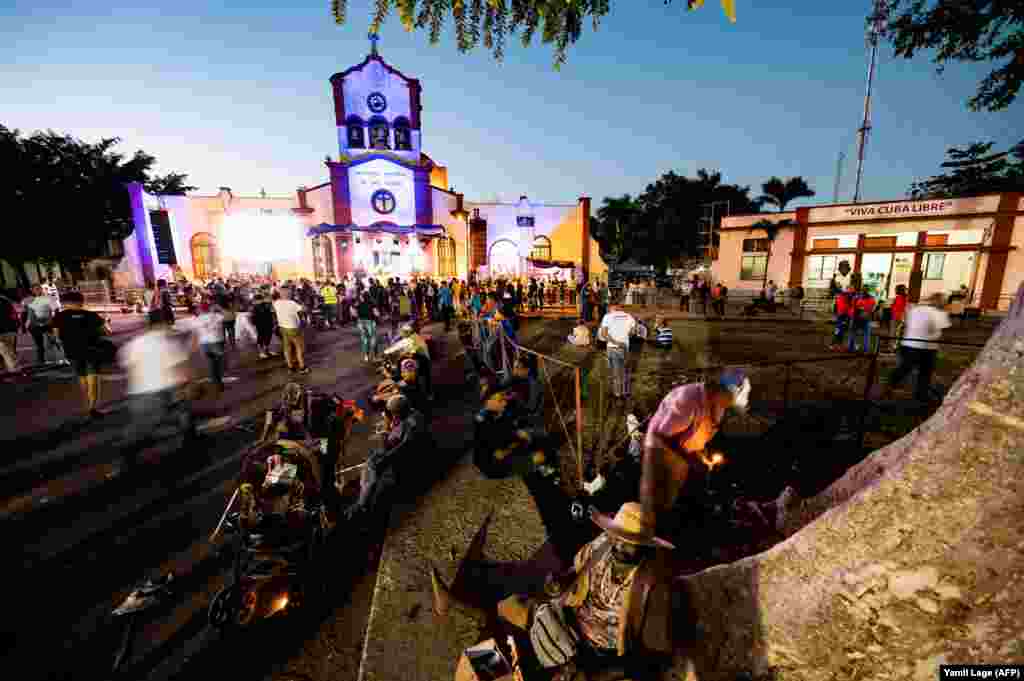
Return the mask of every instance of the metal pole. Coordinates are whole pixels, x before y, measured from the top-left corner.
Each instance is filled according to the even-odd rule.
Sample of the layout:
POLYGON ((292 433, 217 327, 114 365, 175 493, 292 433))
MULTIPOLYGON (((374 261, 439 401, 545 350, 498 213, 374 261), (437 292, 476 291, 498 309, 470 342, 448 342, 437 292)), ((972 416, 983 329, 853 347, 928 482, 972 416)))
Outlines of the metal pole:
POLYGON ((581 370, 578 366, 575 371, 576 426, 577 436, 577 469, 579 484, 581 487, 584 481, 583 452, 582 444, 583 442, 583 414, 581 396, 581 370))
POLYGON ((858 158, 855 189, 853 203, 859 202, 863 170, 864 151, 867 139, 867 135, 871 128, 870 119, 870 109, 872 89, 876 62, 878 42, 882 27, 884 8, 883 0, 875 0, 873 9, 872 24, 869 35, 869 40, 871 47, 866 92, 864 104, 862 125, 858 132, 858 158))
POLYGON ((840 185, 842 170, 842 163, 845 157, 844 153, 840 151, 838 156, 835 181, 834 186, 833 203, 839 203, 839 196, 840 185))

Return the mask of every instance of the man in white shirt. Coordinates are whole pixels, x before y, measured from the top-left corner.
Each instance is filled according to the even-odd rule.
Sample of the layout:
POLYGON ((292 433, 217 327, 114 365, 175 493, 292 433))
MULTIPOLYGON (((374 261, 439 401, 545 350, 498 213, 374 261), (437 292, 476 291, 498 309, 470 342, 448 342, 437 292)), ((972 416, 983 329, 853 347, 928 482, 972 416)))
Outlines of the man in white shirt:
POLYGON ((281 333, 284 357, 289 370, 301 374, 307 374, 311 371, 305 366, 304 351, 303 320, 305 316, 305 312, 302 306, 292 299, 293 290, 289 288, 281 288, 281 298, 274 302, 273 306, 281 333))
POLYGON ((158 427, 173 419, 183 430, 186 447, 196 437, 189 401, 181 398, 175 393, 188 381, 190 375, 186 366, 190 356, 185 341, 172 334, 169 320, 159 310, 150 313, 150 325, 145 333, 124 344, 119 353, 120 363, 127 373, 128 382, 127 389, 132 416, 123 438, 128 446, 124 464, 131 465, 136 462, 137 451, 156 438, 158 427))
POLYGON ((607 355, 611 372, 613 393, 615 397, 629 397, 631 393, 629 370, 626 359, 626 354, 629 348, 630 337, 634 334, 637 324, 635 319, 623 310, 619 304, 611 304, 611 310, 602 320, 598 332, 598 337, 607 342, 607 355))
POLYGON ((42 285, 43 294, 47 296, 53 301, 55 311, 60 311, 62 308, 59 289, 55 283, 52 277, 50 277, 47 282, 42 285))
POLYGON ((916 366, 918 372, 915 387, 915 399, 928 402, 931 378, 934 369, 938 346, 934 341, 939 340, 944 329, 951 326, 949 315, 942 309, 943 297, 941 293, 935 293, 929 299, 926 305, 911 305, 907 310, 903 339, 900 344, 898 366, 889 374, 888 385, 883 394, 887 398, 895 386, 901 384, 916 366))
POLYGON ((224 316, 219 306, 203 303, 200 307, 200 313, 191 324, 194 331, 194 345, 198 347, 206 358, 209 366, 211 380, 219 392, 224 392, 224 373, 226 368, 224 316))
POLYGON ((52 298, 44 294, 43 287, 37 284, 32 287, 32 295, 23 302, 25 330, 31 335, 36 346, 38 364, 44 364, 46 360, 47 349, 56 348, 56 340, 52 333, 52 321, 57 310, 52 298))

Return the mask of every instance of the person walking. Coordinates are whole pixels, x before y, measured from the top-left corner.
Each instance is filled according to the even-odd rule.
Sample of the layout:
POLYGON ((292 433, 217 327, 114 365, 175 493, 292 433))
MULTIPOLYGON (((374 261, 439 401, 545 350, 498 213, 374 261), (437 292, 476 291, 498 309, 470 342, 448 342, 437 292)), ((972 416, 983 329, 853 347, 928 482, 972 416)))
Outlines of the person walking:
POLYGON ((440 307, 442 319, 444 323, 444 328, 446 333, 450 331, 452 318, 454 310, 453 301, 453 294, 447 282, 443 282, 438 294, 438 303, 440 307))
POLYGON ((863 334, 862 352, 866 353, 870 351, 872 317, 876 304, 874 297, 867 290, 862 288, 861 292, 854 297, 851 312, 851 328, 848 341, 848 352, 855 352, 856 339, 859 332, 863 334))
POLYGON ((257 338, 256 342, 260 360, 277 355, 270 350, 275 324, 275 316, 272 304, 262 292, 255 294, 251 318, 257 332, 257 338))
POLYGON ((951 326, 949 314, 942 309, 943 303, 943 293, 934 293, 925 305, 912 305, 907 310, 905 326, 905 336, 900 342, 898 364, 889 374, 887 387, 883 392, 883 399, 887 399, 891 394, 895 386, 900 385, 913 370, 918 370, 914 396, 918 401, 928 402, 932 375, 935 369, 938 346, 935 342, 941 339, 942 331, 951 326))
POLYGON ((179 398, 177 393, 190 378, 186 365, 190 356, 184 344, 172 335, 171 322, 160 310, 150 312, 150 325, 145 333, 127 342, 119 352, 120 363, 127 373, 127 392, 132 415, 122 439, 130 445, 125 455, 124 466, 131 467, 136 463, 138 450, 153 441, 160 426, 173 418, 184 434, 183 448, 187 450, 197 437, 189 400, 179 398))
POLYGON ((305 315, 305 309, 292 298, 293 290, 289 288, 281 288, 280 298, 273 303, 273 307, 281 334, 284 357, 289 371, 304 375, 311 372, 305 363, 304 353, 305 349, 303 330, 305 315))
POLYGON ((216 305, 219 310, 222 317, 223 332, 227 348, 236 349, 236 326, 238 303, 236 295, 232 292, 228 292, 218 298, 216 305))
POLYGON ((36 347, 37 357, 37 363, 41 365, 46 363, 47 350, 56 351, 57 344, 52 333, 52 323, 56 310, 52 298, 46 295, 39 284, 32 286, 32 296, 25 302, 23 316, 24 329, 31 335, 36 347))
POLYGON ((364 362, 369 362, 377 356, 377 324, 379 315, 372 302, 368 293, 364 293, 355 306, 354 314, 357 320, 361 346, 364 362))
POLYGON ((54 333, 64 348, 65 355, 71 363, 78 378, 81 391, 85 399, 89 419, 95 419, 104 415, 97 407, 100 396, 100 386, 98 377, 100 360, 100 338, 109 334, 110 330, 106 320, 94 311, 84 309, 84 295, 76 291, 69 291, 64 298, 64 309, 56 313, 53 320, 54 333))
POLYGON ((620 305, 612 303, 610 312, 602 319, 598 332, 598 337, 607 343, 607 357, 610 369, 613 395, 618 398, 630 396, 631 392, 629 369, 627 362, 627 354, 631 337, 635 332, 637 325, 636 319, 623 310, 620 305))
POLYGON ((320 294, 323 299, 324 315, 329 327, 333 327, 336 323, 337 318, 338 292, 336 287, 332 280, 328 280, 320 289, 320 294))
POLYGON ((204 302, 200 306, 199 315, 192 323, 194 334, 194 347, 198 348, 206 358, 210 374, 210 379, 220 395, 225 390, 224 377, 226 362, 226 326, 223 312, 219 306, 204 302))

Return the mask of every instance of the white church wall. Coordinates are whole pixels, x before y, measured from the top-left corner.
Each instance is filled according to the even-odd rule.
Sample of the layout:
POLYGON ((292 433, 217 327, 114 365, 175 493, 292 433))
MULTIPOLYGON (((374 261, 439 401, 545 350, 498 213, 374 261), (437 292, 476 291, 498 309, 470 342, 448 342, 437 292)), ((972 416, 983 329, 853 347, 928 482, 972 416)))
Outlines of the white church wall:
POLYGON ((360 164, 349 169, 349 188, 353 224, 368 225, 382 221, 390 222, 403 226, 415 224, 415 196, 412 170, 382 159, 377 159, 360 164), (372 206, 372 198, 375 192, 386 189, 394 196, 395 208, 391 213, 385 214, 378 213, 372 206))

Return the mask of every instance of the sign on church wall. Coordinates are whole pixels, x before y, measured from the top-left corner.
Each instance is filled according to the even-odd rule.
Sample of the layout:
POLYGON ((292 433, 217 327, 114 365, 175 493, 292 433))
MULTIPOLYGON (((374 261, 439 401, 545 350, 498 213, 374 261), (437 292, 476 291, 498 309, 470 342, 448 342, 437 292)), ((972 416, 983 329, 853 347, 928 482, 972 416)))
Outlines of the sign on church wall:
POLYGON ((352 167, 348 170, 352 217, 353 224, 367 226, 379 222, 389 222, 401 226, 410 226, 415 224, 416 219, 413 171, 383 159, 378 159, 352 167))
POLYGON ((174 265, 178 264, 169 220, 169 212, 156 210, 149 212, 158 264, 174 265))

